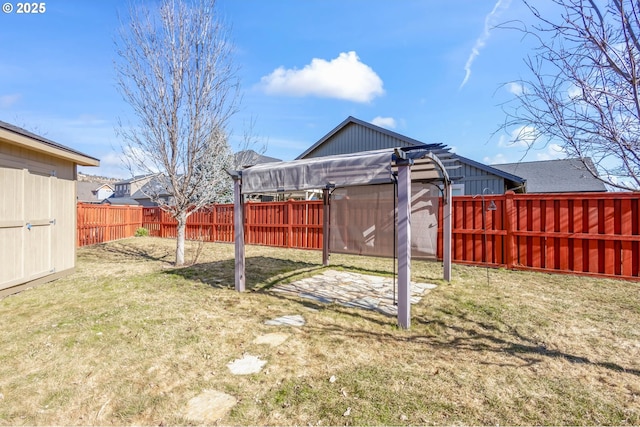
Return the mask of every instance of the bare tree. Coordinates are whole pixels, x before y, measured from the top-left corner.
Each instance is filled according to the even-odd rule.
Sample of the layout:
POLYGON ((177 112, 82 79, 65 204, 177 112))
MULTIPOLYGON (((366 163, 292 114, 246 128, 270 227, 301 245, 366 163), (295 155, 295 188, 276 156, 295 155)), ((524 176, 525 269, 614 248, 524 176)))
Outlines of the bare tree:
POLYGON ((582 159, 585 167, 593 175, 607 184, 625 190, 640 191, 640 3, 634 0, 551 0, 556 10, 545 17, 535 6, 536 2, 524 0, 536 20, 532 27, 517 25, 518 29, 536 37, 537 49, 524 60, 533 77, 519 80, 520 89, 513 103, 506 103, 507 118, 501 129, 506 130, 517 127, 521 130, 515 139, 529 144, 558 143, 569 156, 582 159))
POLYGON ((215 0, 162 0, 157 8, 136 5, 131 7, 129 21, 123 25, 116 43, 118 58, 115 64, 119 91, 130 106, 137 120, 135 124, 120 124, 119 133, 123 139, 123 150, 132 173, 156 174, 153 184, 145 187, 149 196, 177 220, 176 265, 184 265, 186 219, 195 210, 211 203, 228 201, 232 193, 232 183, 225 170, 232 167, 232 155, 228 139, 228 123, 231 116, 237 112, 239 85, 227 28, 215 10, 215 0))

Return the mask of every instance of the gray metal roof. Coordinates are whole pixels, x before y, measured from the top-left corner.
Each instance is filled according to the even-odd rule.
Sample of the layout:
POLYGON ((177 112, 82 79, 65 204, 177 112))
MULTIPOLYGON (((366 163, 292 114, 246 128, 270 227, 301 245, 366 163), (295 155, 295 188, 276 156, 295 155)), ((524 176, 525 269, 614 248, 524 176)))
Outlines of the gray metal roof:
MULTIPOLYGON (((565 159, 541 161, 512 163, 492 165, 493 168, 501 170, 508 173, 515 174, 526 179, 526 189, 527 193, 585 192, 602 192, 607 191, 605 184, 594 177, 591 174, 585 167, 581 160, 577 158, 565 159)), ((591 159, 587 158, 584 160, 595 170, 591 159)))

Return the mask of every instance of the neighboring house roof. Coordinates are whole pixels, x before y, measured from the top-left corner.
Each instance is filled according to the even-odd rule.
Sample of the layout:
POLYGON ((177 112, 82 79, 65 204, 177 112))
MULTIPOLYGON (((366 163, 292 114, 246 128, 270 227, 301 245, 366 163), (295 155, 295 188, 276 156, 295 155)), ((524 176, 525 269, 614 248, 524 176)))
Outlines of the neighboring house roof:
MULTIPOLYGON (((577 158, 567 159, 527 162, 501 164, 491 165, 496 169, 521 176, 526 179, 526 189, 527 193, 546 193, 569 192, 602 192, 607 191, 605 184, 594 177, 591 174, 585 167, 581 160, 577 158)), ((584 159, 594 171, 595 168, 590 158, 584 159)))
POLYGON ((113 185, 130 184, 141 180, 148 179, 149 179, 157 175, 155 174, 149 174, 145 175, 138 175, 131 178, 119 181, 115 183, 113 185))
POLYGON ((75 163, 82 166, 99 166, 99 160, 75 150, 57 143, 48 139, 6 122, 0 121, 0 141, 24 147, 75 163))
POLYGON ((105 199, 101 202, 103 203, 113 205, 139 205, 138 201, 130 197, 111 197, 106 199, 105 199))
POLYGON ((260 164, 277 162, 281 162, 283 160, 272 157, 262 155, 253 150, 243 150, 234 154, 235 165, 236 164, 238 168, 243 168, 260 164))
POLYGON ((171 185, 168 178, 159 175, 155 176, 146 183, 138 190, 131 195, 131 198, 136 199, 151 199, 150 195, 155 195, 159 197, 167 196, 171 195, 167 192, 166 188, 171 185))
POLYGON ((110 185, 105 183, 87 182, 78 181, 76 184, 76 190, 77 200, 80 202, 100 202, 101 200, 97 198, 98 191, 105 187, 109 189, 113 192, 113 187, 110 185))

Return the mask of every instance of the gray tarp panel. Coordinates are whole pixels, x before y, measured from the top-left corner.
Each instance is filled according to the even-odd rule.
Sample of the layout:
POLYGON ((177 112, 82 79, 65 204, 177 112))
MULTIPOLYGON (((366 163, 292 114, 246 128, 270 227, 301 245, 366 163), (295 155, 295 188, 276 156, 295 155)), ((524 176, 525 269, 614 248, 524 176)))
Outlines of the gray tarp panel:
POLYGON ((324 188, 329 184, 340 187, 387 183, 392 182, 391 166, 394 149, 381 150, 342 155, 322 157, 286 162, 262 164, 246 169, 242 171, 242 194, 318 189, 324 188))

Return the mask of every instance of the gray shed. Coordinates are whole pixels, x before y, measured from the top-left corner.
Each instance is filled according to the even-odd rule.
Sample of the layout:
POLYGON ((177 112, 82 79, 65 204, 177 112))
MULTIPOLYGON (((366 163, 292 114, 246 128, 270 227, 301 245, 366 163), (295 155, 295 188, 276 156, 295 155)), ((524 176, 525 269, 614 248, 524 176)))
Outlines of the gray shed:
POLYGON ((88 166, 99 166, 99 160, 7 123, 0 121, 0 184, 2 188, 0 195, 0 296, 17 292, 23 289, 53 280, 73 272, 75 267, 76 229, 76 189, 77 165, 88 166))

